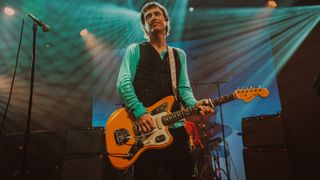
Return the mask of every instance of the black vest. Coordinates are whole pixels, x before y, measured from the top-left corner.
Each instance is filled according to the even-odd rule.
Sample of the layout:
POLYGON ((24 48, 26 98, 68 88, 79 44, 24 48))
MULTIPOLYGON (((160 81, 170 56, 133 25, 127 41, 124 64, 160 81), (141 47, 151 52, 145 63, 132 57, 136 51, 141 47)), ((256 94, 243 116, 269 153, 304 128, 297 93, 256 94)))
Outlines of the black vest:
MULTIPOLYGON (((140 58, 133 83, 134 88, 138 99, 142 102, 145 107, 149 107, 166 96, 173 95, 172 88, 172 84, 170 68, 169 59, 168 53, 165 54, 164 59, 162 59, 156 50, 149 43, 145 42, 146 43, 139 44, 140 50, 140 58)), ((176 68, 176 72, 177 86, 178 88, 178 81, 180 76, 181 66, 180 58, 176 49, 173 49, 175 61, 176 68)), ((171 109, 177 110, 177 107, 171 109)))

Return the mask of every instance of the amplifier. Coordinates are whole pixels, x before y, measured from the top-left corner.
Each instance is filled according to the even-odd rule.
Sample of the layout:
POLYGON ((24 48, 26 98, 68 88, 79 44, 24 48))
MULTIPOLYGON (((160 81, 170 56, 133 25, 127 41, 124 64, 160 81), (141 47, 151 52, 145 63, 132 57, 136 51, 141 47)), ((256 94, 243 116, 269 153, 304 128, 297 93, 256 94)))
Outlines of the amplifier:
MULTIPOLYGON (((61 141, 55 133, 51 131, 47 130, 42 130, 38 131, 31 131, 30 134, 29 145, 27 151, 24 180, 55 180, 59 178, 59 171, 58 167, 61 163, 63 156, 63 145, 61 141)), ((24 133, 17 133, 13 134, 3 134, 0 138, 0 169, 1 179, 8 180, 19 180, 21 177, 21 170, 23 154, 24 137, 25 139, 24 133)))
POLYGON ((122 180, 120 177, 121 173, 117 169, 113 168, 109 160, 106 156, 105 148, 105 144, 104 127, 70 127, 66 129, 65 138, 65 143, 64 156, 63 160, 62 169, 61 180, 71 180, 75 179, 80 180, 85 180, 92 179, 96 180, 113 179, 122 180))
POLYGON ((80 180, 89 180, 87 179, 101 180, 105 179, 105 173, 106 171, 105 166, 105 162, 103 158, 106 158, 102 156, 101 157, 97 156, 85 157, 78 156, 78 157, 69 158, 65 158, 63 162, 62 171, 62 176, 61 180, 71 180, 75 179, 80 180))
POLYGON ((268 148, 266 149, 263 148, 259 149, 243 149, 243 156, 245 168, 246 179, 249 180, 293 180, 293 173, 292 168, 290 164, 289 158, 289 154, 286 148, 268 148))
POLYGON ((243 146, 246 147, 252 148, 256 147, 275 146, 286 146, 285 135, 284 131, 283 118, 281 114, 280 113, 278 114, 268 115, 264 115, 252 117, 247 117, 242 119, 242 129, 243 146))
POLYGON ((104 128, 102 127, 89 128, 83 127, 70 127, 66 130, 65 137, 65 156, 67 156, 79 154, 89 154, 87 153, 96 154, 100 154, 104 151, 105 147, 104 132, 104 128))

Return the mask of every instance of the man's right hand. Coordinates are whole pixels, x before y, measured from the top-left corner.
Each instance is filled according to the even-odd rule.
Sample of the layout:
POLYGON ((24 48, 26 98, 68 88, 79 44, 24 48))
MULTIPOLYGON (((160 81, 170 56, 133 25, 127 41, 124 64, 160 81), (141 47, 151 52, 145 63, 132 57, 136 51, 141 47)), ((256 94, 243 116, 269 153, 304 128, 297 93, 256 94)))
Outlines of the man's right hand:
POLYGON ((153 121, 153 117, 148 113, 147 113, 145 114, 144 114, 140 117, 138 121, 139 121, 139 125, 138 130, 141 132, 148 132, 154 129, 155 127, 155 125, 153 121))

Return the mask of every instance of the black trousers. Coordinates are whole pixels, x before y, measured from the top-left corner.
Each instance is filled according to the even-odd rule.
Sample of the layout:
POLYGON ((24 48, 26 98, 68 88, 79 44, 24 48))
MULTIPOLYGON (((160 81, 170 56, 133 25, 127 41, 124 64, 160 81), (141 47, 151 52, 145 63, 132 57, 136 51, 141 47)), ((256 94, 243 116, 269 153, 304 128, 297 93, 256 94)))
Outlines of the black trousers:
POLYGON ((188 135, 184 127, 180 127, 175 129, 170 129, 170 133, 171 133, 174 139, 173 143, 168 147, 164 149, 154 149, 145 151, 137 160, 134 166, 134 180, 152 180, 159 179, 170 180, 191 180, 193 175, 194 163, 193 157, 189 149, 188 135), (168 178, 159 177, 159 169, 162 168, 168 173, 170 177, 166 176, 168 178))

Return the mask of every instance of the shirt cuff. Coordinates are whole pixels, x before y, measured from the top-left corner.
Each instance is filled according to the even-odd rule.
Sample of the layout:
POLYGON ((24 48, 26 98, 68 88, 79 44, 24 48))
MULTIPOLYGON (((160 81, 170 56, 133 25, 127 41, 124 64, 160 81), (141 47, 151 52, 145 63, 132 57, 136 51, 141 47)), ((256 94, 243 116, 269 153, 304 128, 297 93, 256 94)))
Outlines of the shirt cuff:
POLYGON ((141 107, 141 108, 136 109, 132 112, 135 118, 138 119, 144 114, 148 112, 146 108, 145 107, 141 107))

